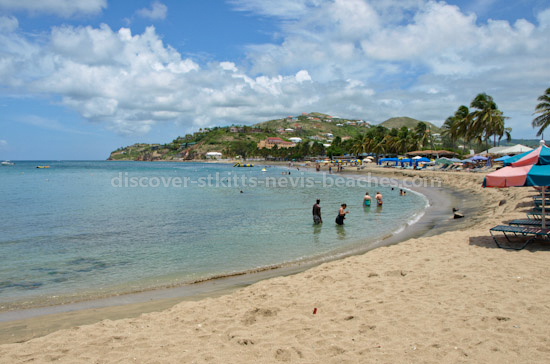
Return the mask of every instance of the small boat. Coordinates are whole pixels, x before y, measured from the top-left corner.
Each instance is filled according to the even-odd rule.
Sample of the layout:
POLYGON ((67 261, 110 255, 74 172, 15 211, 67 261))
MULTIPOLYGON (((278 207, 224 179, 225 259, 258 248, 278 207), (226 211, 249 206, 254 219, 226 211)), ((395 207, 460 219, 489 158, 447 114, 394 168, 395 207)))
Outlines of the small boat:
POLYGON ((42 169, 45 168, 50 168, 50 166, 49 165, 43 166, 40 165, 35 168, 38 168, 42 169))
POLYGON ((1 164, 3 166, 12 166, 16 164, 8 160, 5 161, 2 161, 1 164))

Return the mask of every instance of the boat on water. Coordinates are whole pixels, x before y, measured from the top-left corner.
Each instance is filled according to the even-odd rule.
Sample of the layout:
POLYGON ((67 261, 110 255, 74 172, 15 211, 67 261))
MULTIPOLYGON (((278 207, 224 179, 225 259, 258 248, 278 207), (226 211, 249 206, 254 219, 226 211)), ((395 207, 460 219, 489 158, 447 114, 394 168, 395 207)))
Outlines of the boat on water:
POLYGON ((12 166, 16 164, 8 160, 5 161, 2 161, 1 164, 3 166, 12 166))
POLYGON ((38 168, 42 169, 45 168, 50 168, 50 166, 48 165, 42 166, 40 165, 35 168, 38 168))

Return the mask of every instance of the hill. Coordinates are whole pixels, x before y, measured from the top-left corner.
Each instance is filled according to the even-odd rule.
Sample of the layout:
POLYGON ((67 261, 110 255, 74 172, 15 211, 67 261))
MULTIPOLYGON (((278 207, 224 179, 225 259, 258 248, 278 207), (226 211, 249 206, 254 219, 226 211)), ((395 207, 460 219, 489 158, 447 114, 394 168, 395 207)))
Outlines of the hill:
POLYGON ((429 128, 431 130, 436 133, 440 133, 442 129, 429 122, 421 121, 408 117, 394 117, 389 119, 379 124, 389 129, 396 128, 400 128, 404 126, 410 129, 414 129, 419 122, 425 123, 429 128))

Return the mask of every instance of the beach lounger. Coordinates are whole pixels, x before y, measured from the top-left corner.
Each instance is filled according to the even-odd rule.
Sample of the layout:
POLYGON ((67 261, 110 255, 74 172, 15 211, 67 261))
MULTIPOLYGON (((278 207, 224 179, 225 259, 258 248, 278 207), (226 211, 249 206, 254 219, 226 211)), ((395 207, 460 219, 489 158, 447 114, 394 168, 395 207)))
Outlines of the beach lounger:
POLYGON ((533 241, 538 238, 550 238, 550 229, 542 229, 541 227, 531 226, 519 226, 499 225, 490 229, 490 233, 497 246, 502 249, 521 250, 525 248, 529 244, 533 241), (502 232, 507 240, 510 242, 509 235, 513 234, 514 236, 531 237, 520 247, 514 247, 501 245, 496 238, 494 234, 496 232, 502 232))
POLYGON ((508 223, 509 225, 526 226, 542 226, 542 221, 537 219, 515 219, 517 220, 513 220, 508 223))
MULTIPOLYGON (((534 200, 535 206, 540 207, 542 206, 542 198, 534 198, 534 200)), ((550 200, 549 198, 545 198, 545 207, 548 208, 550 207, 550 200)))
MULTIPOLYGON (((528 218, 530 219, 541 220, 542 218, 542 209, 540 208, 535 207, 535 208, 526 212, 528 218)), ((550 210, 549 208, 546 212, 545 210, 545 215, 550 221, 550 210)))

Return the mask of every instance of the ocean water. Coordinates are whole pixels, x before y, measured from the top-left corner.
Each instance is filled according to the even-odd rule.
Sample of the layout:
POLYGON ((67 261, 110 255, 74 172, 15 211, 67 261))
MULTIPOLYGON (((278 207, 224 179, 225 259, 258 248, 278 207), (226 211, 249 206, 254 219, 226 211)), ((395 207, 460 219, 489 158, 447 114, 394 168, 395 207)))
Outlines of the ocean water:
POLYGON ((282 174, 289 168, 273 167, 236 168, 229 165, 206 163, 71 161, 33 161, 0 168, 0 310, 55 304, 166 287, 270 267, 324 259, 363 248, 417 220, 426 208, 426 197, 413 192, 401 197, 397 188, 359 185, 353 181, 321 173, 290 170, 292 175, 282 174), (361 203, 366 190, 373 196, 377 190, 384 195, 384 206, 364 208, 361 203), (324 224, 312 225, 311 209, 316 199, 320 197, 324 224), (350 212, 343 227, 334 223, 340 203, 347 203, 350 212), (50 169, 37 169, 36 165, 50 165, 50 169))

